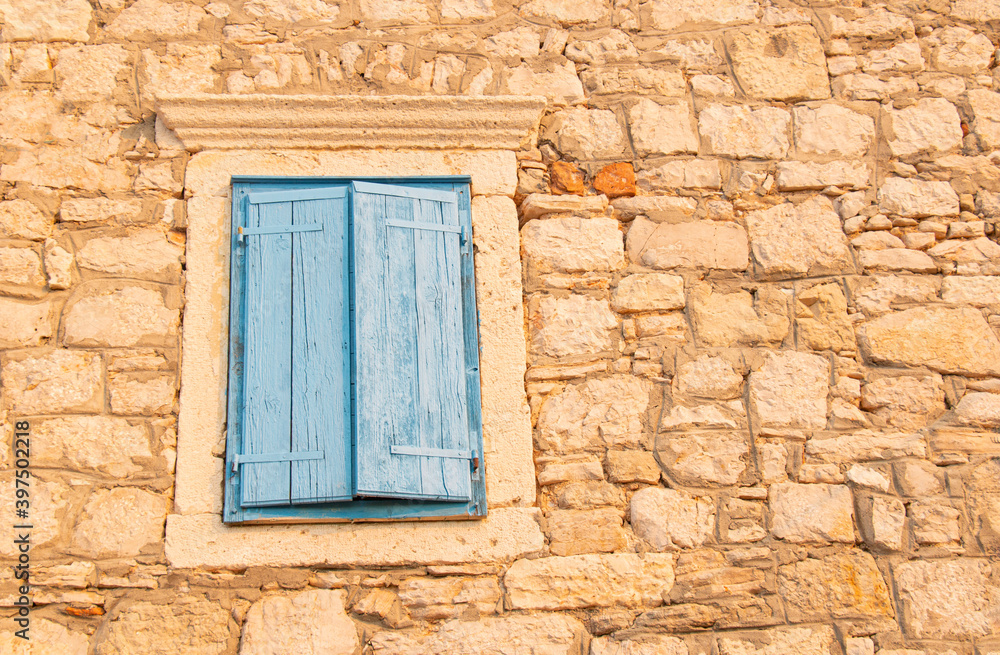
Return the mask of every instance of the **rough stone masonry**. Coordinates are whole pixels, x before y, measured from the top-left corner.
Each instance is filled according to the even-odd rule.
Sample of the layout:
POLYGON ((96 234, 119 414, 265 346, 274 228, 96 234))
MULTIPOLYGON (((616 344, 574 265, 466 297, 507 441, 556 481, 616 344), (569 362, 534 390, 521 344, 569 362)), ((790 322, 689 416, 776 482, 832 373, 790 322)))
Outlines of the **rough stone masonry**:
POLYGON ((578 655, 997 655, 1000 646, 1000 0, 964 0, 0 0, 0 514, 0 652, 39 655, 393 654, 578 655), (543 546, 520 559, 376 568, 266 567, 176 568, 165 557, 165 519, 173 504, 181 331, 185 305, 186 169, 190 154, 156 116, 157 99, 176 91, 221 94, 432 95, 542 95, 548 101, 540 126, 517 154, 518 180, 506 193, 519 207, 522 274, 530 407, 543 546), (30 644, 14 636, 13 429, 15 419, 32 423, 34 608, 30 644))

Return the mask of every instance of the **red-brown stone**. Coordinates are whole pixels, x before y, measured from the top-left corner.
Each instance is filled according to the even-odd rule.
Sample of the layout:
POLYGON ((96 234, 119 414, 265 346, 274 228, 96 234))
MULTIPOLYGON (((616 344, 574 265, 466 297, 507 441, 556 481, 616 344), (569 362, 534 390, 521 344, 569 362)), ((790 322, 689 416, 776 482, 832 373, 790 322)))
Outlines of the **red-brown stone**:
POLYGON ((594 189, 611 199, 619 197, 630 197, 636 194, 635 172, 631 163, 623 162, 610 164, 601 169, 594 178, 593 183, 594 189))
POLYGON ((584 176, 582 171, 575 165, 567 162, 559 161, 555 161, 549 167, 551 193, 559 195, 569 194, 574 195, 583 195, 585 190, 584 185, 584 176))

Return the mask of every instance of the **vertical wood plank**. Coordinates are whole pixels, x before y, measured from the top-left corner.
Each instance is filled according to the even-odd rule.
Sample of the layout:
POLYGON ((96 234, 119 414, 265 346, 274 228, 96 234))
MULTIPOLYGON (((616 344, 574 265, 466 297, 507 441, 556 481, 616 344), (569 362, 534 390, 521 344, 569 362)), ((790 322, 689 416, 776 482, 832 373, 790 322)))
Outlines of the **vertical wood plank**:
POLYGON ((323 224, 323 231, 296 233, 292 235, 292 451, 324 451, 324 459, 291 462, 291 503, 343 500, 351 498, 350 411, 349 302, 347 235, 347 197, 331 199, 298 201, 292 204, 292 225, 323 224))
MULTIPOLYGON (((246 270, 245 305, 248 311, 245 320, 245 366, 243 454, 290 452, 292 370, 291 365, 291 237, 287 233, 248 237, 245 253, 246 270)), ((248 506, 270 505, 288 503, 290 496, 290 462, 248 463, 241 466, 242 504, 248 506)), ((249 227, 285 225, 291 223, 291 203, 250 205, 248 220, 249 227)))

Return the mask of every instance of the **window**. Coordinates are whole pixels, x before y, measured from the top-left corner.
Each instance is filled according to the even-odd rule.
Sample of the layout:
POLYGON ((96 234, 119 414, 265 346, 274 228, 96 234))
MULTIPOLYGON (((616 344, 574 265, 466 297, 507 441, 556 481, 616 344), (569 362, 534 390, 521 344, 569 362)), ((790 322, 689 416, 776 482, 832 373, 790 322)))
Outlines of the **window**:
POLYGON ((224 521, 241 522, 483 517, 486 513, 478 360, 477 325, 468 176, 427 178, 233 178, 229 378, 224 521))

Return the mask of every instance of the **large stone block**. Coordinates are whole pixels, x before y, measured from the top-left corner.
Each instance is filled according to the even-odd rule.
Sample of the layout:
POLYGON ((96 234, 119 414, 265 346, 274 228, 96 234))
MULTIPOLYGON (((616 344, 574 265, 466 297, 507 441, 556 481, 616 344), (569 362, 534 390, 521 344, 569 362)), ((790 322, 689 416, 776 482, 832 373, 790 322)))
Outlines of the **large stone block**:
POLYGON ((994 51, 993 45, 985 35, 976 33, 963 27, 951 26, 935 30, 925 42, 932 46, 931 62, 937 70, 958 75, 974 75, 984 71, 989 67, 994 51))
POLYGON ((843 485, 780 483, 769 487, 768 502, 772 513, 771 534, 776 538, 795 543, 826 542, 855 543, 854 516, 852 494, 848 487, 843 485))
POLYGON ((697 208, 697 202, 694 198, 665 195, 657 195, 655 196, 640 196, 615 198, 611 203, 620 220, 626 220, 630 218, 644 216, 658 222, 673 222, 691 220, 697 208))
POLYGON ((13 291, 35 295, 45 284, 45 279, 42 273, 42 265, 41 258, 37 250, 32 247, 0 247, 0 285, 8 285, 21 288, 13 291))
POLYGON ((750 406, 757 417, 759 426, 764 429, 774 428, 821 429, 826 426, 827 407, 830 379, 830 361, 825 357, 799 352, 788 351, 777 353, 769 353, 763 365, 749 375, 750 406))
POLYGON ((610 3, 606 0, 532 0, 520 9, 526 17, 553 21, 565 26, 597 23, 606 19, 610 11, 610 3))
POLYGON ((684 279, 680 276, 661 274, 634 274, 622 278, 612 295, 611 302, 612 309, 620 313, 655 311, 665 311, 683 308, 685 304, 684 289, 684 279))
POLYGON ((960 422, 987 428, 1000 428, 1000 394, 981 392, 971 392, 964 395, 955 409, 956 415, 960 422))
POLYGON ((53 335, 52 314, 52 300, 47 300, 40 302, 26 302, 0 296, 0 348, 15 348, 37 346, 48 340, 53 335))
POLYGON ((877 617, 893 618, 894 612, 887 586, 872 556, 865 551, 852 550, 827 556, 821 559, 809 559, 778 567, 778 592, 784 600, 790 622, 824 621, 831 617, 835 619, 855 618, 866 619, 877 617))
POLYGON ((156 373, 137 372, 108 374, 108 388, 112 413, 123 415, 165 415, 172 413, 176 391, 175 379, 173 375, 163 375, 156 373))
POLYGON ((184 253, 183 246, 170 240, 161 230, 147 229, 120 235, 100 236, 88 239, 78 251, 76 255, 76 261, 81 269, 93 271, 110 276, 143 279, 171 283, 179 283, 181 274, 181 259, 184 253))
POLYGON ((19 182, 54 189, 64 189, 69 188, 106 193, 121 193, 129 190, 130 182, 128 167, 123 160, 113 157, 98 163, 84 157, 79 146, 44 145, 36 146, 29 150, 21 150, 13 163, 4 164, 0 172, 0 179, 11 182, 19 182))
POLYGON ((725 36, 727 51, 731 59, 737 83, 748 97, 772 100, 802 100, 827 98, 831 95, 823 46, 814 29, 806 24, 786 27, 771 27, 729 32, 725 36))
POLYGON ((85 0, 0 0, 0 13, 3 17, 4 23, 2 37, 4 41, 74 41, 85 42, 89 40, 88 28, 92 17, 92 6, 85 0))
POLYGON ((96 491, 92 494, 83 509, 83 514, 74 527, 72 545, 74 551, 84 556, 97 558, 124 558, 135 557, 148 549, 158 549, 162 544, 168 502, 165 497, 132 487, 121 487, 113 489, 96 491))
POLYGON ((715 357, 706 355, 682 364, 677 369, 677 373, 675 378, 677 391, 683 394, 718 399, 732 399, 741 396, 743 376, 736 372, 732 364, 722 357, 715 357))
POLYGON ((633 143, 640 157, 698 152, 698 138, 693 126, 693 118, 689 105, 685 103, 662 105, 647 99, 642 99, 629 110, 629 118, 633 143))
POLYGON ((32 426, 33 440, 32 449, 33 465, 45 468, 67 468, 86 473, 102 473, 118 478, 125 478, 142 471, 146 462, 152 455, 147 428, 141 424, 133 424, 123 419, 104 416, 76 416, 35 421, 32 426))
POLYGON ((8 201, 0 201, 0 237, 22 239, 43 240, 51 234, 53 221, 51 217, 45 215, 33 204, 25 200, 10 200, 8 201))
POLYGON ((75 102, 90 102, 112 99, 117 88, 119 76, 127 75, 130 54, 123 46, 115 44, 70 47, 60 50, 54 70, 62 97, 75 102))
MULTIPOLYGON (((508 72, 504 82, 508 91, 515 95, 542 95, 553 105, 562 106, 579 104, 585 100, 584 89, 573 62, 548 60, 530 65, 526 63, 508 72)), ((537 49, 537 34, 534 38, 537 49)))
POLYGON ((795 143, 800 152, 809 154, 838 156, 850 159, 864 157, 874 140, 875 134, 874 120, 870 117, 833 104, 825 104, 815 108, 800 106, 793 108, 795 143))
POLYGON ((96 648, 95 655, 118 655, 122 653, 142 653, 146 655, 219 655, 232 652, 235 647, 238 629, 228 610, 198 595, 178 597, 158 602, 136 601, 119 605, 106 626, 106 630, 96 648))
POLYGON ((708 488, 735 485, 746 469, 749 458, 749 443, 744 433, 728 432, 695 433, 681 432, 660 434, 656 440, 656 452, 665 472, 678 483, 687 486, 708 488))
POLYGON ((702 545, 712 537, 715 527, 715 505, 713 499, 693 496, 678 490, 650 487, 635 492, 630 503, 630 523, 635 533, 658 551, 698 547, 702 545))
POLYGON ((869 316, 878 316, 891 311, 895 306, 910 303, 930 303, 938 299, 942 281, 937 277, 919 276, 880 275, 848 278, 851 300, 856 308, 869 316))
POLYGON ((989 21, 1000 20, 1000 0, 956 0, 952 7, 951 14, 955 19, 980 22, 984 23, 989 21))
POLYGON ((244 11, 257 18, 267 18, 285 23, 292 23, 308 21, 320 21, 326 24, 336 21, 340 13, 340 6, 320 0, 250 0, 243 5, 244 11))
POLYGON ((551 554, 561 556, 623 551, 628 543, 623 526, 623 514, 616 508, 598 508, 596 509, 578 509, 554 510, 547 516, 546 521, 551 554))
POLYGON ((517 560, 508 570, 504 578, 508 606, 515 610, 558 610, 616 606, 630 608, 660 605, 674 584, 674 555, 648 553, 644 555, 628 554, 597 554, 562 557, 548 557, 532 560, 517 560))
POLYGON ((280 652, 316 653, 320 652, 332 655, 353 655, 359 644, 357 630, 344 608, 345 592, 341 590, 314 589, 289 596, 267 596, 255 602, 246 614, 241 640, 240 655, 267 655, 280 652))
POLYGON ((982 236, 974 239, 948 239, 930 248, 927 253, 946 270, 952 270, 960 275, 974 276, 985 275, 1000 275, 1000 245, 986 237, 982 236))
POLYGON ((875 362, 906 366, 926 366, 940 373, 977 376, 1000 375, 1000 342, 979 311, 968 308, 919 307, 885 315, 863 324, 858 331, 858 342, 866 357, 875 362))
POLYGON ((832 186, 850 189, 864 189, 870 185, 871 169, 864 163, 837 161, 824 164, 811 162, 788 161, 779 163, 776 178, 780 190, 821 190, 832 186))
POLYGON ((760 632, 734 636, 718 636, 718 655, 785 655, 791 653, 798 655, 829 655, 835 640, 833 628, 828 626, 820 626, 812 628, 778 628, 760 632))
POLYGON ((886 179, 878 193, 879 209, 884 212, 909 217, 944 216, 958 215, 959 209, 958 196, 949 183, 891 177, 886 179))
POLYGON ((107 30, 112 36, 128 39, 135 39, 146 35, 167 39, 175 39, 193 35, 198 32, 201 21, 209 17, 207 13, 197 5, 185 3, 170 3, 159 0, 139 0, 123 11, 108 25, 107 30))
MULTIPOLYGON (((70 487, 58 482, 47 480, 37 475, 32 475, 30 490, 30 522, 31 526, 30 541, 32 549, 58 544, 61 536, 61 525, 70 508, 73 498, 70 487)), ((13 520, 9 520, 0 527, 0 555, 14 561, 19 555, 15 525, 13 520)), ((15 471, 8 471, 0 474, 0 501, 10 508, 9 515, 13 519, 17 498, 16 492, 19 487, 15 487, 15 471)))
POLYGON ((659 636, 657 637, 645 637, 640 641, 633 641, 629 639, 619 640, 608 637, 600 637, 592 640, 589 655, 689 655, 689 649, 685 642, 679 637, 671 637, 659 636))
POLYGON ((977 638, 997 631, 1000 627, 1000 617, 996 610, 1000 601, 1000 589, 990 575, 990 562, 984 559, 964 559, 911 561, 896 566, 894 572, 896 585, 902 608, 902 623, 907 634, 918 639, 962 639, 977 638))
POLYGON ((542 407, 538 418, 537 447, 542 451, 569 453, 583 450, 601 452, 610 447, 640 447, 644 445, 643 422, 651 389, 650 383, 632 376, 616 376, 608 378, 595 378, 581 384, 569 385, 560 393, 548 399, 542 407))
POLYGON ((618 320, 611 311, 609 302, 579 295, 563 298, 547 296, 531 298, 528 303, 529 323, 531 330, 531 350, 537 355, 556 357, 580 355, 595 355, 611 348, 612 330, 618 326, 618 320))
POLYGON ((945 302, 956 304, 967 304, 978 307, 993 306, 1000 306, 1000 276, 947 276, 942 280, 941 297, 945 302))
POLYGON ((745 270, 749 262, 748 240, 744 228, 736 223, 708 221, 671 222, 658 224, 644 218, 637 218, 632 222, 627 239, 629 260, 657 269, 688 268, 709 268, 729 270, 745 270))
POLYGON ((673 30, 685 25, 710 27, 755 22, 760 5, 754 0, 721 0, 709 3, 699 2, 695 0, 647 0, 643 5, 643 11, 648 16, 653 28, 659 30, 673 30))
POLYGON ((1000 554, 1000 458, 995 457, 975 466, 966 479, 966 487, 969 499, 970 522, 982 548, 988 554, 993 555, 1000 554))
POLYGON ((496 614, 497 604, 501 597, 501 590, 495 578, 484 576, 458 576, 441 578, 421 577, 408 578, 399 585, 399 599, 412 617, 422 620, 435 620, 456 618, 471 609, 481 615, 496 614))
POLYGON ((12 621, 10 630, 0 631, 0 651, 8 655, 89 655, 89 638, 87 634, 70 629, 49 619, 40 618, 31 620, 28 632, 30 639, 25 639, 14 632, 21 629, 12 621))
POLYGON ((80 286, 68 302, 63 319, 63 343, 72 346, 98 346, 121 347, 146 346, 175 346, 180 322, 178 294, 171 289, 127 283, 94 282, 80 286))
POLYGON ((869 381, 864 384, 861 391, 861 407, 886 420, 887 424, 906 429, 917 429, 925 427, 928 421, 935 419, 945 412, 943 382, 940 375, 934 374, 921 377, 907 376, 883 378, 869 381))
POLYGON ((913 105, 900 110, 890 109, 883 109, 882 128, 888 142, 890 150, 894 156, 903 157, 918 155, 932 156, 945 154, 960 147, 963 137, 960 118, 954 105, 944 98, 925 98, 913 105))
POLYGON ((829 200, 823 196, 816 196, 800 204, 783 203, 769 209, 750 212, 746 218, 752 253, 760 274, 767 278, 778 278, 809 277, 833 273, 854 272, 854 266, 840 219, 829 200))
POLYGON ((111 223, 115 222, 126 223, 138 222, 144 209, 140 199, 124 199, 118 200, 103 198, 94 198, 92 199, 67 199, 61 204, 59 216, 61 221, 73 223, 90 222, 111 223))
POLYGON ((712 104, 702 110, 699 116, 699 132, 706 145, 709 154, 743 158, 782 159, 787 155, 790 145, 789 135, 790 115, 787 111, 772 107, 765 107, 755 110, 743 105, 735 106, 712 104))
POLYGON ((572 108, 559 111, 544 122, 544 137, 551 140, 559 151, 581 160, 603 159, 617 157, 624 153, 626 139, 613 111, 599 109, 572 108))
POLYGON ((787 307, 787 299, 782 291, 765 287, 758 289, 756 299, 749 292, 717 293, 707 283, 696 286, 691 295, 691 317, 697 342, 701 345, 720 347, 744 345, 776 345, 782 343, 790 328, 787 307))
POLYGON ((843 463, 857 461, 881 460, 903 457, 924 457, 926 453, 926 444, 923 436, 919 434, 903 433, 894 433, 880 434, 869 431, 861 431, 857 433, 821 439, 811 438, 806 442, 806 455, 809 460, 830 463, 843 463))
POLYGON ((612 271, 624 266, 624 240, 617 220, 601 217, 595 218, 559 217, 529 221, 521 230, 523 252, 529 263, 539 272, 545 273, 554 271, 569 272, 612 271))
POLYGON ((840 353, 852 353, 857 349, 853 326, 847 314, 847 300, 842 287, 838 282, 818 285, 796 294, 797 334, 801 344, 812 350, 830 350, 840 353))
POLYGON ((177 89, 184 89, 187 93, 211 92, 216 89, 218 74, 214 68, 221 60, 221 48, 216 45, 208 45, 177 43, 167 43, 165 54, 161 55, 152 50, 143 50, 141 59, 140 90, 143 98, 149 103, 162 96, 175 94, 177 89))
POLYGON ((383 631, 374 635, 370 642, 375 655, 423 655, 429 653, 456 653, 463 652, 502 655, 520 655, 534 652, 547 655, 577 655, 580 651, 587 632, 580 621, 570 616, 558 615, 513 615, 500 618, 488 618, 477 621, 464 621, 456 619, 445 623, 433 633, 383 631))
POLYGON ((975 119, 973 129, 985 146, 990 149, 1000 148, 1000 94, 984 89, 976 89, 968 91, 968 100, 975 119))
POLYGON ((79 351, 56 350, 38 355, 32 353, 8 358, 4 363, 0 376, 4 396, 8 408, 20 414, 42 414, 68 412, 100 412, 103 407, 103 366, 99 354, 79 351))

